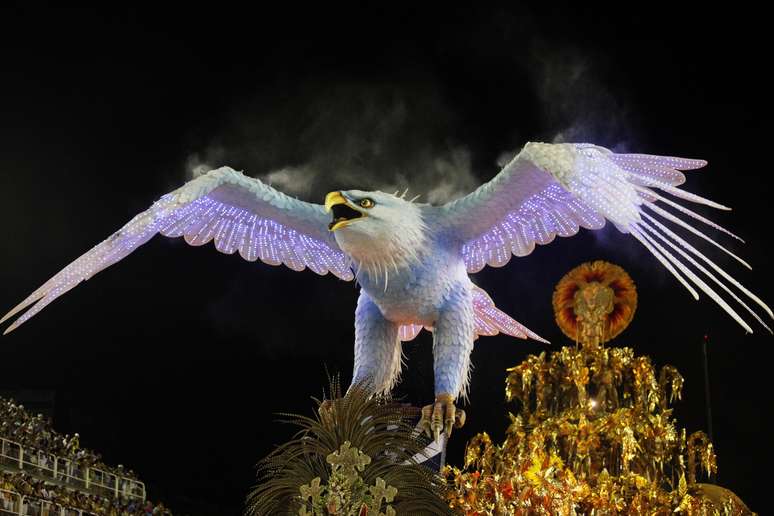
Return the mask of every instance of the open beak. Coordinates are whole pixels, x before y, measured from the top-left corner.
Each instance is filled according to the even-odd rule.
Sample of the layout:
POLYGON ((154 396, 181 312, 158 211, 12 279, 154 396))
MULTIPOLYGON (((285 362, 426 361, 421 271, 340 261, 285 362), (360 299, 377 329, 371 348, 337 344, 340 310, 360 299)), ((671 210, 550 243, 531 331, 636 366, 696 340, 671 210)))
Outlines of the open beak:
POLYGON ((347 205, 347 201, 340 191, 334 191, 327 194, 325 198, 325 203, 324 205, 326 213, 329 213, 334 205, 343 204, 347 205))
POLYGON ((340 228, 350 224, 356 220, 367 216, 363 212, 353 207, 340 191, 335 191, 327 194, 325 198, 325 203, 324 205, 326 213, 332 212, 332 220, 328 227, 330 231, 334 231, 340 228))

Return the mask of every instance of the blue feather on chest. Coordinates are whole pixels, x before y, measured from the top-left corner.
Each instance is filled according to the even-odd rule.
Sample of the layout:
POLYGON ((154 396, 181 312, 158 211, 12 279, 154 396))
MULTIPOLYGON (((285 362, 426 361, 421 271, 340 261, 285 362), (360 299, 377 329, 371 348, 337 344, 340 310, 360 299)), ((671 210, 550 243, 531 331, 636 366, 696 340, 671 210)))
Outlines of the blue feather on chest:
POLYGON ((436 319, 439 311, 446 302, 453 290, 459 288, 467 288, 470 282, 461 259, 450 260, 445 250, 438 249, 436 253, 427 255, 419 262, 395 269, 388 269, 387 274, 371 274, 361 271, 357 277, 362 288, 376 304, 387 319, 396 322, 432 325, 436 319))

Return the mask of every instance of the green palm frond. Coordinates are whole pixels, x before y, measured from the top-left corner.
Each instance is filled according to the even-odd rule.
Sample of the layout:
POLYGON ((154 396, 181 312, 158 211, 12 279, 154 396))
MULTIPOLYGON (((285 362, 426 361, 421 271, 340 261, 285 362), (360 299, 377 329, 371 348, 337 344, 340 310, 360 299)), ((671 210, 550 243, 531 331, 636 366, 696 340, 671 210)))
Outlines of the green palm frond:
POLYGON ((317 409, 312 417, 295 414, 281 414, 284 422, 300 427, 292 440, 282 445, 257 464, 258 483, 247 497, 246 516, 297 514, 306 506, 301 497, 301 486, 326 485, 332 474, 331 465, 325 458, 350 445, 371 460, 358 474, 365 486, 385 485, 397 489, 392 506, 398 514, 450 514, 450 510, 444 500, 445 483, 437 474, 415 462, 412 458, 422 451, 428 443, 424 438, 415 434, 412 420, 417 410, 393 402, 388 398, 371 396, 372 390, 365 384, 353 385, 344 397, 336 378, 330 381, 331 400, 323 401, 315 399, 317 409))

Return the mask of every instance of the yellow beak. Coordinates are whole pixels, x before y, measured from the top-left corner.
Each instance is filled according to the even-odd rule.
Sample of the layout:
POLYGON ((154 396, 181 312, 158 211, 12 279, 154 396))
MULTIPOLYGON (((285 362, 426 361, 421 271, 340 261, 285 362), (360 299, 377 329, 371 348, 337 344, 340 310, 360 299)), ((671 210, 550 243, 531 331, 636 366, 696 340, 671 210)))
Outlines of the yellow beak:
POLYGON ((329 213, 334 205, 343 204, 347 204, 346 198, 342 195, 340 191, 336 191, 330 192, 326 195, 324 205, 326 213, 329 213))
POLYGON ((338 229, 346 226, 366 216, 366 215, 363 211, 352 206, 352 205, 343 195, 340 191, 335 191, 327 194, 325 198, 325 202, 324 206, 326 212, 331 212, 332 208, 337 205, 345 205, 360 213, 361 217, 349 218, 340 217, 334 220, 330 223, 328 227, 330 231, 334 231, 338 229))

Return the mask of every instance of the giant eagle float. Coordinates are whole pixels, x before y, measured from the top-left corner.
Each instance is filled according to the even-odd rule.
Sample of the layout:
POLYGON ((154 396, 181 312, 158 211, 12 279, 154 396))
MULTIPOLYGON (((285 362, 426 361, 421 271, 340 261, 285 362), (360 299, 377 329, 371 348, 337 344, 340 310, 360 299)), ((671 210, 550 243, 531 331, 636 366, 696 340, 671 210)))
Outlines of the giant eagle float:
POLYGON ((197 177, 155 202, 152 206, 51 278, 2 318, 1 323, 29 306, 4 332, 10 332, 84 280, 127 256, 158 233, 170 237, 182 237, 194 247, 214 240, 216 249, 227 254, 238 252, 245 260, 285 266, 298 271, 308 268, 321 275, 329 272, 346 281, 356 280, 361 287, 356 309, 353 383, 365 382, 377 393, 390 392, 401 371, 402 343, 413 339, 424 327, 433 333, 435 401, 422 410, 421 428, 436 438, 464 422, 464 413, 454 403, 467 392, 472 347, 478 336, 501 333, 522 338, 543 339, 496 308, 487 293, 473 284, 469 276, 487 266, 502 267, 514 256, 528 256, 537 244, 548 244, 557 236, 574 236, 580 228, 599 229, 608 221, 643 245, 697 300, 702 290, 749 333, 753 330, 737 310, 741 309, 769 330, 764 321, 748 304, 755 304, 773 318, 770 307, 672 229, 690 232, 749 267, 746 262, 690 224, 690 218, 735 238, 740 238, 673 199, 688 201, 722 209, 730 209, 677 187, 686 180, 682 171, 704 167, 703 160, 641 154, 620 154, 596 145, 529 143, 493 179, 466 196, 440 206, 412 202, 400 196, 376 191, 347 190, 328 193, 323 205, 301 201, 226 166, 197 177))

